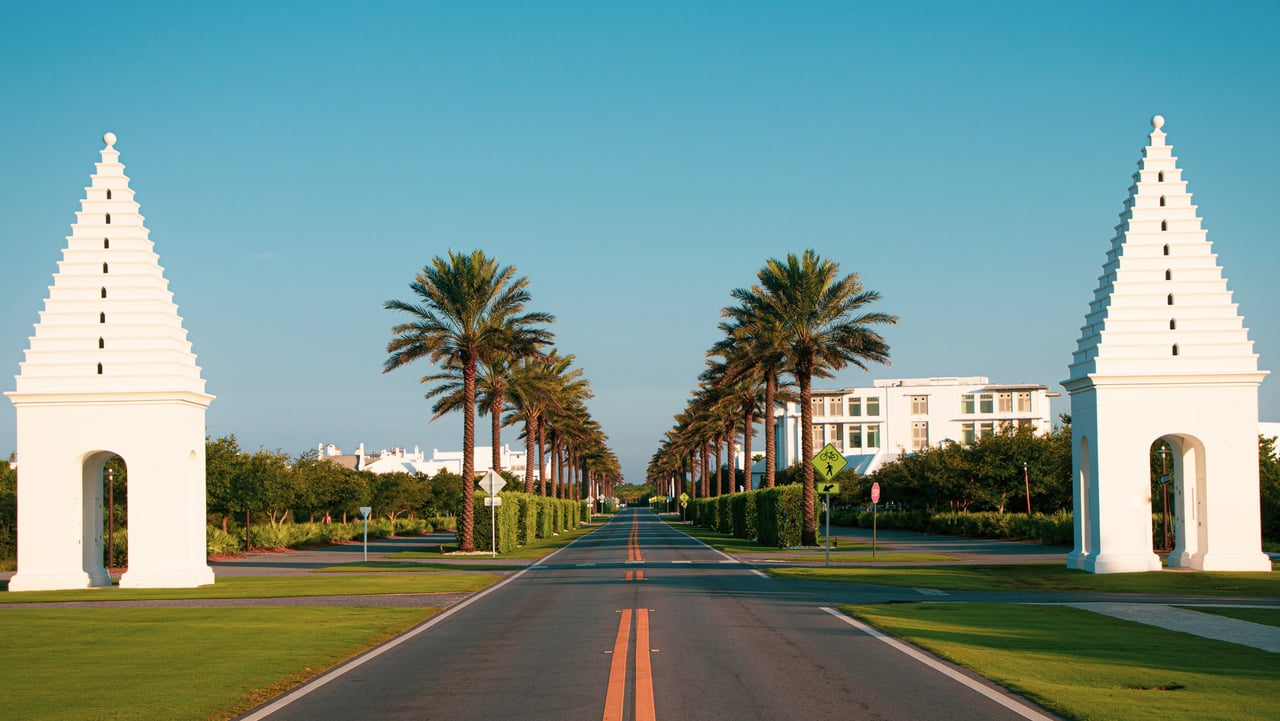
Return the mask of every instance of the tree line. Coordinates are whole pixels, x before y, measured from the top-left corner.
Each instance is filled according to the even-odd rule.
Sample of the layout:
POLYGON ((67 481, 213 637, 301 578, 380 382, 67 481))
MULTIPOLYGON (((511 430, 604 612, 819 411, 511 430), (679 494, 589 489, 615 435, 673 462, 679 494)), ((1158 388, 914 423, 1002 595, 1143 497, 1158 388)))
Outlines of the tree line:
MULTIPOLYGON (((647 479, 661 488, 672 482, 696 499, 736 492, 734 461, 738 438, 742 441, 743 478, 750 478, 751 444, 757 417, 764 427, 765 488, 777 484, 772 409, 789 398, 799 399, 802 428, 811 428, 811 382, 814 377, 824 378, 849 365, 866 370, 868 363, 888 364, 889 347, 874 327, 897 324, 898 317, 869 309, 881 299, 878 292, 864 288, 857 274, 841 275, 838 263, 820 257, 812 249, 769 260, 757 274, 755 285, 730 291, 735 303, 722 309, 721 338, 706 352, 708 365, 685 408, 675 416, 675 425, 666 433, 648 466, 647 479)), ((801 545, 817 545, 813 467, 805 462, 799 469, 802 491, 801 545)), ((814 454, 812 433, 801 433, 801 458, 811 458, 814 454)))
MULTIPOLYGON (((451 251, 435 258, 410 281, 411 300, 387 300, 383 306, 408 318, 392 327, 383 373, 424 360, 438 370, 421 378, 422 383, 431 386, 425 397, 435 399, 433 420, 449 412, 463 413, 462 478, 475 479, 474 457, 476 412, 489 416, 493 450, 492 467, 501 472, 501 429, 520 423, 526 447, 525 493, 579 500, 587 496, 590 483, 597 482, 607 489, 621 480, 620 465, 601 426, 591 416, 586 404, 594 395, 581 369, 573 368, 574 355, 561 355, 553 347, 554 334, 546 327, 556 319, 551 313, 525 310, 531 299, 528 279, 478 250, 467 253, 451 251), (532 469, 549 469, 536 484, 532 469)), ((474 551, 474 483, 463 483, 457 534, 460 551, 474 551)))

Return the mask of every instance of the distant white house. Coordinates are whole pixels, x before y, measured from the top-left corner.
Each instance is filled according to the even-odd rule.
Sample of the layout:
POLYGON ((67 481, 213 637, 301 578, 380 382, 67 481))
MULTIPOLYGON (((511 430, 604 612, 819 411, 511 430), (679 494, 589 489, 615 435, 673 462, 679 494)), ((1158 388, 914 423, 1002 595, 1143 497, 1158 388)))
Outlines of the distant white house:
MULTIPOLYGON (((351 469, 368 471, 379 474, 397 472, 415 473, 433 476, 442 470, 457 474, 462 472, 463 452, 434 449, 429 459, 417 445, 412 451, 401 448, 383 449, 375 453, 366 452, 364 444, 360 443, 354 454, 345 454, 333 444, 322 444, 317 445, 319 457, 351 469)), ((500 450, 501 469, 523 477, 526 467, 526 453, 523 449, 515 450, 504 444, 500 450)), ((474 450, 474 470, 478 474, 488 471, 492 465, 492 446, 477 446, 474 450)), ((539 470, 534 468, 534 480, 540 480, 539 470)))
MULTIPOLYGON (((1040 434, 1052 430, 1049 399, 1060 395, 1039 384, 992 384, 986 376, 878 380, 870 387, 812 390, 811 427, 815 452, 829 442, 842 452, 857 473, 868 474, 902 455, 951 441, 967 446, 1004 428, 1030 427, 1040 434)), ((798 403, 790 402, 774 416, 777 468, 783 469, 801 461, 801 413, 798 403)), ((765 471, 763 460, 753 466, 753 485, 758 485, 765 471)))

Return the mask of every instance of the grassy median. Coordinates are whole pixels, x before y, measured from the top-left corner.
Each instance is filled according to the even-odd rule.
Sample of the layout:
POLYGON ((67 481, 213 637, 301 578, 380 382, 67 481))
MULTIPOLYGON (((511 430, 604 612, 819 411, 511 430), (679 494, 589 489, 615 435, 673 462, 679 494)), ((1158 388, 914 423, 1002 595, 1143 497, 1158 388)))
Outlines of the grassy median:
POLYGON ((1188 572, 1159 571, 1143 573, 1095 574, 1066 568, 1063 564, 953 565, 940 566, 887 568, 772 568, 766 571, 775 577, 947 590, 992 591, 1079 591, 1234 597, 1280 597, 1280 573, 1188 572))
POLYGON ((386 640, 441 611, 437 608, 275 607, 192 608, 129 608, 97 607, 90 610, 12 608, 0 613, 0 628, 6 672, 0 675, 0 698, 4 699, 3 717, 15 721, 90 719, 106 721, 227 719, 244 712, 328 668, 386 640))
POLYGON ((843 607, 845 611, 941 657, 964 666, 1068 718, 1095 721, 1166 721, 1170 719, 1196 719, 1200 721, 1260 721, 1280 718, 1280 657, 1264 651, 1164 630, 1067 607, 969 603, 920 603, 843 607))

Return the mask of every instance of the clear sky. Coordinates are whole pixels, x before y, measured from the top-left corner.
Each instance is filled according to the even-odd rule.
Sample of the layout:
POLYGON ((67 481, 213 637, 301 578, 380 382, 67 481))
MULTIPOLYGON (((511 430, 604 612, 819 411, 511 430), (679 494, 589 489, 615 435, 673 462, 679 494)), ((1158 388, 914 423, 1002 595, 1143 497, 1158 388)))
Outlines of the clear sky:
MULTIPOLYGON (((1159 112, 1265 370, 1280 369, 1277 219, 1280 149, 1274 127, 1280 104, 1280 2, 877 3, 733 2, 11 3, 0 14, 0 134, 6 147, 0 181, 0 239, 3 249, 0 361, 9 391, 107 130, 113 132, 214 401, 208 413, 208 433, 295 454, 321 443, 456 449, 462 444, 459 417, 434 422, 417 380, 429 367, 379 374, 394 314, 382 309, 434 255, 479 248, 530 278, 535 308, 556 314, 557 347, 576 355, 597 392, 591 406, 633 482, 692 391, 731 288, 749 285, 765 260, 812 247, 883 294, 880 309, 902 317, 887 333, 894 367, 842 373, 831 385, 865 385, 875 378, 984 375, 999 383, 1037 382, 1060 388, 1153 114, 1159 112)), ((1261 417, 1280 421, 1280 380, 1261 386, 1261 417)), ((14 409, 0 409, 0 454, 14 446, 14 409)))

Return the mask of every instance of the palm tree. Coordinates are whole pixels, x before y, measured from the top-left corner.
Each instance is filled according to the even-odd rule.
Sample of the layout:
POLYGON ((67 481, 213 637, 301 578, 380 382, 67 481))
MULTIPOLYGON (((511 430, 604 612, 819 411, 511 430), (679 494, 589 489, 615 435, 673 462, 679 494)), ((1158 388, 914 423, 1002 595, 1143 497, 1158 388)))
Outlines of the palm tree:
POLYGON ((770 259, 757 275, 758 283, 748 290, 738 289, 732 293, 743 305, 743 310, 763 326, 777 329, 779 345, 785 355, 784 369, 793 375, 800 391, 803 483, 803 512, 802 545, 817 545, 813 469, 808 461, 814 454, 811 426, 811 380, 813 376, 831 377, 833 371, 851 364, 866 371, 866 361, 889 364, 889 349, 885 340, 868 326, 897 324, 898 317, 877 312, 863 312, 863 308, 881 299, 877 292, 864 289, 856 273, 840 277, 838 263, 820 258, 813 250, 806 250, 800 257, 789 253, 784 261, 770 259))
MULTIPOLYGON (((549 313, 523 312, 530 299, 527 278, 515 276, 515 267, 503 267, 480 251, 459 254, 450 250, 446 259, 438 256, 418 273, 410 286, 417 301, 388 300, 384 308, 409 314, 412 320, 391 327, 392 337, 386 348, 389 355, 382 368, 385 373, 423 358, 446 369, 461 369, 463 388, 463 501, 458 526, 459 550, 473 551, 475 412, 477 365, 493 352, 550 344, 552 332, 536 326, 555 320, 549 313)), ((421 380, 427 384, 439 378, 429 375, 421 380)))
MULTIPOLYGON (((508 418, 508 425, 519 419, 525 426, 526 457, 525 492, 532 494, 534 490, 533 470, 535 461, 535 446, 541 445, 538 440, 544 429, 543 421, 547 413, 557 408, 567 399, 590 391, 581 369, 570 368, 574 360, 574 355, 560 356, 554 350, 550 354, 525 358, 515 366, 508 385, 509 398, 512 412, 508 418)), ((539 465, 542 493, 546 494, 546 469, 539 465)))
MULTIPOLYGON (((776 321, 754 315, 749 304, 745 300, 740 306, 722 308, 722 316, 731 319, 719 325, 725 337, 713 346, 710 353, 725 358, 725 382, 733 383, 740 379, 753 389, 763 382, 763 396, 760 400, 765 447, 765 462, 764 487, 774 487, 776 482, 775 409, 779 401, 779 376, 786 358, 782 343, 782 327, 776 321)), ((749 441, 744 441, 744 456, 750 464, 749 441)), ((749 427, 752 421, 749 417, 746 422, 749 427)))

